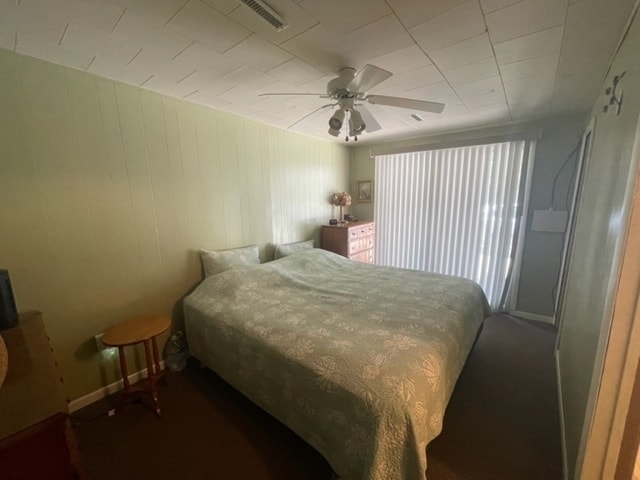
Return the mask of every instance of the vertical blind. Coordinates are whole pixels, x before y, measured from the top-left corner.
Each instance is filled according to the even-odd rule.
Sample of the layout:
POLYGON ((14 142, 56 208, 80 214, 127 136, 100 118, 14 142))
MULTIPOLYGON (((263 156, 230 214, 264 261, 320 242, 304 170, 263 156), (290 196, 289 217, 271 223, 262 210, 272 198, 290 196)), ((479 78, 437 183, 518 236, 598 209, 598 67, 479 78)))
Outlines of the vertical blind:
POLYGON ((482 286, 493 310, 503 309, 504 293, 513 263, 516 230, 521 214, 521 175, 528 141, 523 140, 484 145, 375 156, 375 180, 377 192, 374 201, 374 216, 377 232, 375 259, 378 264, 428 271, 471 278, 482 286))

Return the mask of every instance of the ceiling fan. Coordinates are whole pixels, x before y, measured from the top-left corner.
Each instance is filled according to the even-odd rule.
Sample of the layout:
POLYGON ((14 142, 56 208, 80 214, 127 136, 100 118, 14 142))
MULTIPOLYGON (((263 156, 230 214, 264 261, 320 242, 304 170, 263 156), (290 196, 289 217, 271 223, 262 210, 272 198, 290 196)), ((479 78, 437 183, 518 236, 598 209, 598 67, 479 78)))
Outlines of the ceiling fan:
POLYGON ((401 97, 378 95, 368 95, 368 91, 391 77, 392 73, 379 67, 368 64, 357 72, 354 68, 346 67, 339 70, 338 76, 327 83, 326 94, 312 93, 264 93, 260 96, 277 95, 316 95, 322 98, 329 98, 334 102, 320 107, 313 112, 294 123, 291 127, 299 123, 320 111, 330 107, 338 107, 329 120, 329 128, 328 133, 337 137, 345 123, 349 125, 349 131, 344 140, 348 141, 351 136, 357 141, 357 136, 365 132, 374 132, 382 128, 363 103, 375 104, 416 110, 433 113, 442 113, 445 104, 401 97))

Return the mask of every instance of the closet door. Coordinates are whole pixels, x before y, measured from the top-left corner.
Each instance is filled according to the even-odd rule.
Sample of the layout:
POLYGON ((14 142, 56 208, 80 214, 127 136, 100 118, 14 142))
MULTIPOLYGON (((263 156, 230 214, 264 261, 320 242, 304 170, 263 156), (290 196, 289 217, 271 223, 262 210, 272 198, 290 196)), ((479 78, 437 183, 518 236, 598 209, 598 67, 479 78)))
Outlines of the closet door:
POLYGON ((558 287, 555 300, 555 323, 558 328, 558 334, 556 340, 556 349, 558 348, 562 331, 561 326, 563 319, 563 308, 564 296, 566 289, 567 276, 570 258, 575 236, 576 219, 581 197, 582 189, 586 168, 591 152, 592 143, 595 132, 595 118, 593 118, 587 127, 582 137, 582 141, 580 151, 576 163, 576 168, 574 186, 571 200, 569 206, 569 214, 558 280, 558 287))

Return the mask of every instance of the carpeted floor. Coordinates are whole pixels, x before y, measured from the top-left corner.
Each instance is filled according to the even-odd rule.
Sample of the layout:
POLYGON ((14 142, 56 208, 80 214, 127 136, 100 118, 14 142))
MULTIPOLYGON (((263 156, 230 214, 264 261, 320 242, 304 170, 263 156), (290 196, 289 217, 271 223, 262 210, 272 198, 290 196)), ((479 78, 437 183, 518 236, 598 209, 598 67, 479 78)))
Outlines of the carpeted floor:
MULTIPOLYGON (((332 478, 331 468, 321 456, 284 426, 266 414, 208 370, 191 363, 180 373, 168 373, 166 384, 158 386, 164 415, 160 420, 143 404, 130 404, 111 417, 105 415, 113 404, 113 399, 106 399, 73 414, 81 454, 88 480, 116 479, 247 480, 328 480, 332 478)), ((562 479, 559 426, 553 348, 556 331, 550 326, 496 314, 486 320, 484 329, 461 375, 446 413, 443 432, 428 447, 428 480, 558 480, 562 479)))

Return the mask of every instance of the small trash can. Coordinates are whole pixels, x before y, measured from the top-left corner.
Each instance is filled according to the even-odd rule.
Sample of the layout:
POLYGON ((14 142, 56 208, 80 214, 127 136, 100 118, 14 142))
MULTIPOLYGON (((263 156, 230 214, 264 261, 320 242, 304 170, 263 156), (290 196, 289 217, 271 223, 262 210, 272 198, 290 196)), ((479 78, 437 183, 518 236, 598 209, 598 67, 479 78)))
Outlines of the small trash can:
POLYGON ((170 337, 165 347, 165 366, 172 372, 178 372, 182 370, 186 367, 188 357, 190 356, 185 335, 182 331, 178 331, 170 337))

